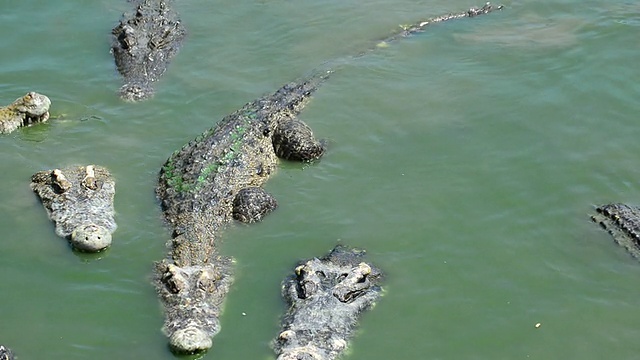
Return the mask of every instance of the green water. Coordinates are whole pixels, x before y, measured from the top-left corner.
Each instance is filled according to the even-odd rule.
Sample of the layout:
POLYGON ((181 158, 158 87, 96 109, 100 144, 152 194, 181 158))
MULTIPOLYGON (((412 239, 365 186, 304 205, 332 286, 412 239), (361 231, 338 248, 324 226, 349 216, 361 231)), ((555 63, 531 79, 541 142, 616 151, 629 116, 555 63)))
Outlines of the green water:
MULTIPOLYGON (((363 319, 346 359, 636 359, 640 350, 640 265, 588 219, 594 205, 613 201, 640 205, 640 144, 636 122, 640 108, 640 42, 640 5, 634 1, 506 1, 504 12, 442 25, 359 59, 341 61, 334 76, 321 88, 301 117, 330 145, 325 158, 313 165, 284 164, 266 186, 279 200, 281 207, 261 224, 228 229, 221 251, 236 258, 236 281, 226 302, 221 331, 204 359, 274 359, 269 343, 277 333, 284 308, 278 286, 297 260, 322 255, 339 242, 366 248, 372 261, 387 272, 385 297, 363 319)), ((163 313, 149 280, 153 261, 163 258, 168 234, 153 194, 157 173, 165 159, 175 150, 237 108, 330 60, 359 52, 402 24, 475 5, 466 1, 376 0, 175 1, 190 36, 158 86, 155 99, 139 104, 123 103, 115 94, 121 83, 109 51, 110 30, 131 4, 123 1, 0 1, 0 101, 4 106, 31 89, 50 96, 55 120, 0 137, 1 186, 0 191, 0 343, 13 348, 22 359, 173 359, 161 330, 163 313), (76 254, 54 233, 52 224, 28 185, 31 174, 44 169, 91 163, 109 167, 116 179, 117 230, 112 248, 96 257, 76 254)))

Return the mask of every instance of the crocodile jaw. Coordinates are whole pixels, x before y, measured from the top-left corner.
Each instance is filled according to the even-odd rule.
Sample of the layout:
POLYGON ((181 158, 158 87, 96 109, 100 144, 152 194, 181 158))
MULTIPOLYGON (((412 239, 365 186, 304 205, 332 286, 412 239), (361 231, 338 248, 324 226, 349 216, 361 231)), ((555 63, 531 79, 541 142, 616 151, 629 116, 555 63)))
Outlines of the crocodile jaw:
POLYGON ((169 337, 169 344, 173 351, 180 353, 185 353, 190 354, 205 351, 212 347, 213 342, 208 333, 194 326, 189 326, 187 327, 176 331, 169 337))
POLYGON ((78 227, 71 233, 71 243, 73 247, 81 251, 90 252, 98 252, 110 246, 112 241, 112 237, 110 232, 105 227, 93 224, 86 224, 78 227))

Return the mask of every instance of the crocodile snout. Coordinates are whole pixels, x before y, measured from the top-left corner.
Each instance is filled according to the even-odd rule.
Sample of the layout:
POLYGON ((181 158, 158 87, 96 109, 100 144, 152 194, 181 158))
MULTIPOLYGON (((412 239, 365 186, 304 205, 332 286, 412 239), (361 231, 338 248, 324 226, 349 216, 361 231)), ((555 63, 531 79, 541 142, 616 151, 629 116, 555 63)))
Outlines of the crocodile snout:
POLYGON ((176 331, 169 337, 169 344, 172 350, 177 353, 184 353, 191 354, 207 350, 212 347, 213 343, 211 336, 204 331, 194 326, 190 326, 176 331))
POLYGON ((73 247, 81 251, 90 252, 98 252, 110 246, 112 238, 111 234, 105 227, 93 224, 86 224, 78 227, 71 233, 71 243, 73 247))

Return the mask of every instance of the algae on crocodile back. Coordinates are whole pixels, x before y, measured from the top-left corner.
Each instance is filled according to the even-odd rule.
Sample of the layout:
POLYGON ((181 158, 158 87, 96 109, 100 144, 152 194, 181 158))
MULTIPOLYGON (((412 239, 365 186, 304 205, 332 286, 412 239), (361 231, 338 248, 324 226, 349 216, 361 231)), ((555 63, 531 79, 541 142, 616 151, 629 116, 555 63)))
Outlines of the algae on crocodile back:
MULTIPOLYGON (((212 162, 201 169, 196 179, 188 180, 176 172, 176 168, 173 159, 178 154, 177 150, 166 162, 161 169, 169 186, 174 188, 178 192, 187 192, 200 191, 205 181, 209 176, 218 172, 222 166, 229 164, 237 155, 241 149, 242 145, 242 137, 247 128, 245 124, 237 127, 230 135, 231 142, 225 154, 218 160, 212 162)), ((192 141, 197 143, 202 141, 207 137, 212 135, 212 130, 209 129, 192 141)))

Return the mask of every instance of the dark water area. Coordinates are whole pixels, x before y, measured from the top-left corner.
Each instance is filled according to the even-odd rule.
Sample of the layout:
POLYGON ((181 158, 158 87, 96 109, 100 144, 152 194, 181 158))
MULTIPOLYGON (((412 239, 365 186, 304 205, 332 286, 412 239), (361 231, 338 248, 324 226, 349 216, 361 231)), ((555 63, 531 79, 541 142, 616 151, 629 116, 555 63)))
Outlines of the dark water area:
POLYGON ((169 235, 153 192, 162 162, 174 151, 232 111, 334 59, 337 72, 321 87, 301 116, 330 147, 320 162, 306 165, 283 163, 265 187, 277 197, 281 207, 259 224, 230 226, 220 250, 236 259, 236 281, 226 301, 220 333, 207 355, 184 358, 222 359, 275 359, 268 343, 277 335, 284 307, 279 284, 298 260, 322 255, 339 243, 365 248, 371 261, 386 272, 385 294, 371 313, 367 313, 345 359, 637 359, 640 331, 640 264, 588 218, 595 205, 614 201, 640 205, 640 144, 636 127, 640 106, 640 41, 640 6, 637 2, 563 1, 506 1, 503 12, 434 26, 427 31, 356 59, 348 57, 368 48, 403 24, 483 4, 458 1, 252 1, 174 1, 190 34, 183 47, 156 88, 156 97, 140 104, 123 103, 115 93, 122 83, 109 52, 110 31, 131 4, 124 1, 0 1, 0 104, 5 105, 32 89, 51 97, 54 120, 0 137, 0 230, 0 343, 15 349, 21 359, 173 359, 161 330, 163 313, 150 282, 152 263, 165 257, 169 235), (55 230, 29 186, 30 176, 39 170, 93 163, 107 167, 116 177, 116 230, 110 250, 96 255, 75 254, 55 230))

